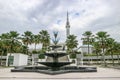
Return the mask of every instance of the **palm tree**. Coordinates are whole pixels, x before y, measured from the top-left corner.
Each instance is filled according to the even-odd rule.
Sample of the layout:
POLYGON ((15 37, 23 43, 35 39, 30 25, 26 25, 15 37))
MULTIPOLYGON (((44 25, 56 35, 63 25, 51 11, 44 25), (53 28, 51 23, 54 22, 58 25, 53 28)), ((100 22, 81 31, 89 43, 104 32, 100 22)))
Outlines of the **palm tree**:
POLYGON ((0 35, 0 39, 2 43, 3 45, 4 43, 4 47, 8 50, 6 51, 10 52, 10 44, 11 40, 10 42, 10 37, 9 33, 4 33, 0 35))
POLYGON ((24 37, 22 37, 22 41, 27 47, 27 52, 26 52, 28 55, 28 45, 33 43, 33 35, 31 31, 27 31, 23 33, 25 34, 21 35, 24 37))
POLYGON ((18 41, 16 41, 14 45, 14 52, 17 53, 21 52, 22 48, 22 43, 18 41))
POLYGON ((0 65, 2 65, 2 61, 3 51, 3 43, 0 39, 0 53, 1 57, 0 60, 0 65))
POLYGON ((93 45, 94 48, 93 53, 95 53, 97 56, 97 65, 98 63, 98 58, 101 52, 101 50, 99 46, 99 43, 98 42, 94 42, 93 45))
POLYGON ((10 42, 11 46, 11 53, 15 52, 14 47, 15 43, 20 41, 18 41, 19 36, 18 38, 19 35, 20 34, 15 31, 10 31, 9 34, 10 39, 11 43, 10 42))
POLYGON ((50 36, 47 30, 43 30, 39 32, 40 38, 41 36, 40 40, 42 44, 42 51, 45 52, 46 51, 48 46, 49 46, 50 42, 50 36))
POLYGON ((102 56, 104 65, 106 66, 105 55, 106 43, 106 41, 109 36, 107 33, 108 32, 101 31, 96 34, 96 38, 99 43, 100 47, 102 50, 102 56))
MULTIPOLYGON (((8 66, 9 66, 11 62, 10 58, 11 56, 12 51, 13 53, 14 42, 15 44, 16 38, 17 38, 19 34, 15 31, 10 31, 9 33, 5 33, 1 34, 0 38, 1 38, 3 45, 3 50, 5 50, 7 54, 8 51, 10 53, 8 61, 8 66)), ((2 50, 2 52, 3 52, 3 51, 2 50)))
POLYGON ((27 46, 26 45, 22 45, 21 48, 21 52, 25 54, 27 54, 27 46))
POLYGON ((33 35, 33 42, 35 45, 35 52, 36 50, 36 45, 40 43, 40 35, 33 35))
POLYGON ((89 49, 89 45, 92 44, 93 40, 94 42, 94 39, 91 31, 87 31, 83 33, 84 38, 82 38, 83 41, 83 45, 86 44, 88 45, 88 55, 90 53, 89 49))
POLYGON ((113 51, 116 55, 117 53, 118 64, 120 64, 120 56, 119 58, 120 52, 120 43, 116 42, 114 42, 114 48, 113 46, 114 51, 113 51))
POLYGON ((15 52, 15 51, 14 47, 16 42, 18 42, 18 40, 17 40, 19 35, 20 34, 15 31, 10 31, 9 34, 10 46, 10 54, 8 60, 8 67, 11 63, 11 53, 15 52))
MULTIPOLYGON (((89 50, 87 51, 89 55, 90 54, 89 45, 93 43, 94 39, 91 31, 87 31, 82 34, 84 37, 83 39, 82 37, 83 43, 83 45, 87 45, 89 47, 87 49, 89 50)), ((89 60, 89 65, 90 63, 90 58, 89 60)))
POLYGON ((74 35, 69 35, 67 38, 66 44, 67 48, 67 51, 71 53, 73 53, 73 49, 76 48, 77 48, 78 42, 76 39, 76 36, 74 35))
POLYGON ((114 57, 113 59, 114 48, 115 40, 112 38, 108 38, 106 41, 106 46, 107 44, 106 48, 107 46, 106 53, 109 53, 111 56, 113 66, 114 64, 114 57))

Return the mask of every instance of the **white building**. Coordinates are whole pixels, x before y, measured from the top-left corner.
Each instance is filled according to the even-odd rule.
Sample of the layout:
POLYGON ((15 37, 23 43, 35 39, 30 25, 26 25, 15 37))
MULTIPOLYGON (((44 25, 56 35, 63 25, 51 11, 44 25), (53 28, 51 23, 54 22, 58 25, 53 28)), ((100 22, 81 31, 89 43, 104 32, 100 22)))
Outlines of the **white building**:
POLYGON ((19 53, 16 53, 12 54, 14 53, 11 54, 9 53, 6 58, 6 65, 7 67, 9 63, 11 67, 12 66, 24 66, 28 64, 28 55, 23 54, 19 53))
MULTIPOLYGON (((88 52, 88 45, 82 45, 81 47, 80 45, 80 50, 83 54, 87 54, 88 52)), ((92 53, 93 51, 93 46, 91 45, 89 45, 89 53, 92 53)))

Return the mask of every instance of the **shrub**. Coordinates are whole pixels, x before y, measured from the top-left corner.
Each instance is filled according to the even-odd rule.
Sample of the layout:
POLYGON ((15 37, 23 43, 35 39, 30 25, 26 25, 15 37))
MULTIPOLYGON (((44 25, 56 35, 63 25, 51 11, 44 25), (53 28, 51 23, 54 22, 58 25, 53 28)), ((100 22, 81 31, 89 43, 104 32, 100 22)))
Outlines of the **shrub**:
POLYGON ((70 58, 75 59, 76 58, 76 54, 70 54, 70 58))
POLYGON ((44 59, 45 57, 45 55, 43 54, 39 54, 39 59, 44 59))

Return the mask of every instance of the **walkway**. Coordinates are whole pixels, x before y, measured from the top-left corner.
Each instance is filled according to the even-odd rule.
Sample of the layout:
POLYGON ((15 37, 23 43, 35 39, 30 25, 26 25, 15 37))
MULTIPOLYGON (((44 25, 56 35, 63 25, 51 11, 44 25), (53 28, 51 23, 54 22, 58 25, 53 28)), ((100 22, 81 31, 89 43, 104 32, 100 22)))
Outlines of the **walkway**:
POLYGON ((120 70, 108 68, 98 68, 98 72, 86 73, 70 73, 55 75, 49 75, 38 73, 33 73, 35 72, 30 73, 26 72, 10 72, 10 69, 12 68, 1 68, 0 71, 0 80, 120 80, 120 70))

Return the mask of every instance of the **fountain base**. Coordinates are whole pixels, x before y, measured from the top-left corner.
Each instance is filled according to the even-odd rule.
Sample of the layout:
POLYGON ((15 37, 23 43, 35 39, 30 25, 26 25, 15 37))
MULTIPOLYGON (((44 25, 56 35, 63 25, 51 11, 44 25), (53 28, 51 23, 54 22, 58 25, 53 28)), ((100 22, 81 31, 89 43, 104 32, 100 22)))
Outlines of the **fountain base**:
POLYGON ((97 68, 95 67, 82 67, 72 66, 68 66, 62 67, 58 70, 53 70, 50 68, 42 66, 23 66, 25 67, 21 66, 19 67, 15 67, 15 69, 12 69, 11 72, 35 72, 47 74, 53 75, 66 73, 75 72, 97 72, 97 68))

